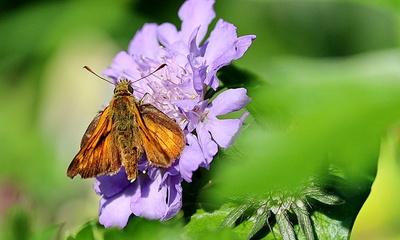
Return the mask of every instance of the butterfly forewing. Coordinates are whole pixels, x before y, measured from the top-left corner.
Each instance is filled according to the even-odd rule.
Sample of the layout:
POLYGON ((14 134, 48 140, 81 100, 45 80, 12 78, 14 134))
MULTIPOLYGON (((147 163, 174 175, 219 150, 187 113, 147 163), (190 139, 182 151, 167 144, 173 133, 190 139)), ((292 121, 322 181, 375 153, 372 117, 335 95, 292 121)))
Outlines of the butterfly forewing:
POLYGON ((108 107, 99 115, 97 115, 88 128, 82 140, 82 147, 71 163, 67 171, 67 176, 72 178, 78 174, 80 174, 82 178, 92 178, 101 175, 114 173, 120 169, 121 165, 121 160, 119 154, 115 149, 112 136, 112 123, 109 116, 110 112, 108 107), (92 127, 94 133, 90 134, 92 127))

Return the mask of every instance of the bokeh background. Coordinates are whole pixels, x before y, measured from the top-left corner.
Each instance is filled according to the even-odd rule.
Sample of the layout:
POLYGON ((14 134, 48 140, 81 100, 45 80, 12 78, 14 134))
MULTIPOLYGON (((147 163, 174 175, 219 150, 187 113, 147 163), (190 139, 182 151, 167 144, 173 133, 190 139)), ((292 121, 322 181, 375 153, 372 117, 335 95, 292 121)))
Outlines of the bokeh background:
MULTIPOLYGON (((5 238, 10 231, 18 232, 17 239, 28 239, 25 234, 51 232, 53 227, 62 225, 62 235, 73 233, 85 222, 97 217, 99 198, 90 187, 95 180, 68 179, 65 174, 67 167, 79 148, 80 139, 88 125, 98 110, 112 98, 112 87, 83 70, 81 66, 88 65, 99 73, 110 64, 116 53, 126 49, 132 36, 146 22, 171 22, 179 26, 177 11, 183 1, 140 0, 94 1, 27 1, 20 0, 0 2, 0 230, 0 238, 5 238)), ((215 5, 217 16, 237 25, 239 35, 256 34, 258 38, 243 58, 235 62, 236 66, 255 73, 273 84, 288 78, 304 78, 308 75, 323 76, 325 71, 332 76, 356 69, 368 75, 368 66, 400 68, 392 63, 383 61, 399 55, 400 2, 396 0, 313 1, 243 0, 218 0, 215 5)), ((351 239, 400 239, 400 196, 399 192, 400 176, 399 162, 397 156, 398 140, 393 130, 383 137, 377 177, 373 185, 371 194, 357 218, 351 239)))

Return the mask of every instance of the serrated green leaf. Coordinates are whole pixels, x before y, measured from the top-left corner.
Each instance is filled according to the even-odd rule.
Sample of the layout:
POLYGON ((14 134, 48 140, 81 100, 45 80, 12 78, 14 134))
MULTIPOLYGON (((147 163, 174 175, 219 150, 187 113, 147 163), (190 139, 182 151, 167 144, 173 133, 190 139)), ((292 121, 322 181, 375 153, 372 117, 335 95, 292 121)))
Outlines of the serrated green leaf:
POLYGON ((307 240, 312 240, 316 239, 314 237, 313 226, 311 222, 310 216, 311 214, 307 211, 309 211, 306 207, 302 201, 297 201, 292 204, 292 209, 294 212, 296 216, 301 230, 303 234, 307 240))
POLYGON ((312 194, 313 198, 318 201, 325 204, 332 205, 336 205, 345 203, 344 200, 335 195, 331 194, 328 194, 320 192, 316 192, 312 194))
POLYGON ((233 227, 236 220, 252 205, 250 204, 242 204, 238 206, 230 211, 223 221, 220 226, 220 230, 221 229, 225 227, 233 227))
POLYGON ((279 228, 280 235, 281 235, 284 240, 296 240, 296 236, 292 225, 288 217, 285 213, 281 212, 280 212, 276 214, 276 221, 279 228))
POLYGON ((252 218, 254 218, 254 222, 253 226, 249 232, 246 239, 250 239, 267 224, 267 221, 270 216, 271 216, 271 211, 267 208, 269 207, 265 207, 259 210, 261 210, 262 211, 257 211, 257 214, 252 218))

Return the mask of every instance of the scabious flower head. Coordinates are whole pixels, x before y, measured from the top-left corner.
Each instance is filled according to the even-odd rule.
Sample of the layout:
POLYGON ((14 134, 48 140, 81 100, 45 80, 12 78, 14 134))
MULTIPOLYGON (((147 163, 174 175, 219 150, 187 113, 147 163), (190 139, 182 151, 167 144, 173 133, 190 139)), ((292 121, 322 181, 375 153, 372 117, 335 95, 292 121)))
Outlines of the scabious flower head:
POLYGON ((177 13, 182 21, 181 30, 177 30, 171 23, 158 24, 146 24, 135 35, 129 45, 128 50, 118 53, 110 67, 102 73, 116 81, 124 77, 132 81, 148 74, 165 62, 167 66, 143 80, 135 82, 131 85, 135 89, 134 96, 140 100, 147 93, 152 97, 144 98, 176 121, 184 131, 187 145, 179 158, 169 168, 165 169, 149 165, 144 155, 138 164, 139 174, 133 182, 127 180, 125 169, 112 176, 99 176, 94 187, 97 194, 103 196, 100 202, 99 221, 106 227, 116 226, 123 228, 132 214, 149 219, 168 220, 178 213, 182 205, 182 181, 192 182, 192 173, 200 167, 208 168, 218 150, 218 145, 223 148, 230 147, 240 129, 248 112, 238 119, 218 119, 217 116, 240 110, 247 105, 250 100, 244 88, 230 89, 221 93, 211 102, 204 97, 207 87, 217 89, 219 82, 216 73, 219 69, 242 56, 251 44, 255 36, 251 35, 238 37, 235 26, 222 20, 218 20, 208 39, 202 44, 210 23, 215 16, 213 8, 214 0, 187 0, 177 13))

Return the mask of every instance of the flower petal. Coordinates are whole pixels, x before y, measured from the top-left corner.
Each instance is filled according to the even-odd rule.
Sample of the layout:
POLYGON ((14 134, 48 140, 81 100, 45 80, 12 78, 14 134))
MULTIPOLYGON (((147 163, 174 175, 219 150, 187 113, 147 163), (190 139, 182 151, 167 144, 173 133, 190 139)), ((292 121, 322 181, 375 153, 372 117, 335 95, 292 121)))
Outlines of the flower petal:
POLYGON ((195 57, 195 54, 189 54, 188 57, 188 61, 192 69, 193 75, 193 85, 198 95, 199 94, 202 98, 204 94, 204 82, 206 78, 207 72, 206 74, 205 59, 202 57, 195 57))
POLYGON ((192 176, 193 172, 197 170, 201 164, 205 161, 203 153, 198 141, 195 135, 188 133, 190 134, 186 135, 187 142, 190 146, 186 146, 180 158, 179 163, 179 171, 181 175, 187 182, 191 182, 192 180, 192 176))
POLYGON ((112 65, 112 67, 109 67, 105 69, 102 73, 104 75, 114 79, 115 84, 117 79, 123 78, 132 79, 136 79, 140 77, 140 73, 135 69, 137 69, 137 65, 133 58, 127 52, 123 51, 120 51, 113 60, 112 65))
POLYGON ((147 175, 140 175, 137 179, 138 183, 140 186, 140 193, 132 197, 131 208, 132 212, 137 216, 146 218, 151 220, 156 219, 162 220, 166 220, 176 215, 179 210, 181 206, 182 189, 180 188, 181 178, 180 176, 174 176, 170 178, 171 180, 170 184, 165 185, 160 188, 160 184, 162 183, 162 178, 161 173, 152 181, 147 175))
POLYGON ((137 31, 134 37, 130 43, 128 49, 128 53, 131 55, 135 55, 144 56, 148 58, 150 58, 157 59, 159 51, 159 45, 157 37, 157 24, 150 23, 146 23, 141 30, 137 31))
POLYGON ((194 98, 196 99, 192 99, 176 100, 172 101, 172 103, 184 111, 189 111, 193 109, 199 101, 199 98, 194 98))
POLYGON ((207 128, 210 132, 211 133, 213 138, 218 144, 220 146, 224 148, 227 148, 232 145, 234 141, 242 126, 242 124, 245 118, 248 114, 248 112, 247 112, 239 119, 223 119, 221 120, 214 117, 208 121, 207 128))
POLYGON ((165 188, 167 187, 168 193, 168 205, 169 207, 163 218, 159 219, 162 221, 168 220, 175 216, 180 210, 182 206, 182 185, 181 187, 182 177, 179 175, 175 175, 177 176, 172 176, 168 178, 169 182, 165 185, 164 189, 165 188))
POLYGON ((100 195, 104 195, 105 197, 109 197, 114 195, 125 189, 130 183, 130 182, 127 178, 126 172, 124 167, 122 167, 118 173, 112 176, 108 175, 103 175, 96 178, 96 183, 94 184, 94 188, 97 194, 100 195))
POLYGON ((197 99, 179 100, 173 102, 181 111, 185 116, 187 121, 188 121, 187 129, 191 132, 196 128, 199 123, 200 119, 199 118, 199 113, 202 113, 206 107, 208 103, 208 100, 199 102, 199 98, 195 98, 197 99))
POLYGON ((218 147, 216 143, 211 139, 211 136, 207 128, 202 124, 196 128, 196 132, 198 136, 199 142, 203 152, 205 160, 206 160, 204 164, 201 165, 202 167, 209 168, 209 165, 213 159, 213 157, 218 151, 218 147))
POLYGON ((130 208, 131 200, 132 196, 138 193, 137 192, 138 184, 132 183, 123 191, 111 197, 104 197, 100 200, 99 221, 103 226, 107 228, 114 227, 124 228, 125 227, 132 212, 130 208))
POLYGON ((208 26, 215 17, 215 12, 213 8, 215 1, 213 0, 186 0, 183 4, 179 10, 178 15, 182 21, 180 35, 181 33, 181 38, 185 44, 188 44, 190 35, 191 35, 194 29, 200 26, 199 32, 197 36, 196 42, 198 46, 205 36, 207 32, 208 26))
POLYGON ((170 47, 176 42, 181 41, 177 30, 176 26, 170 23, 162 23, 157 29, 157 33, 158 39, 162 45, 163 45, 168 48, 172 48, 170 47))
POLYGON ((218 86, 219 82, 215 74, 218 70, 224 66, 229 64, 233 60, 235 60, 243 56, 243 55, 251 44, 253 39, 255 39, 255 35, 251 35, 243 36, 239 38, 237 37, 236 28, 233 24, 223 21, 221 18, 217 23, 215 29, 211 32, 210 36, 205 45, 206 47, 205 54, 204 56, 209 64, 207 71, 209 73, 205 81, 205 85, 206 84, 214 89, 218 86))
POLYGON ((239 88, 235 89, 229 89, 219 94, 210 104, 206 111, 208 110, 209 114, 209 115, 214 116, 225 115, 225 114, 237 111, 245 107, 251 100, 251 98, 247 96, 247 90, 244 88, 239 88))

